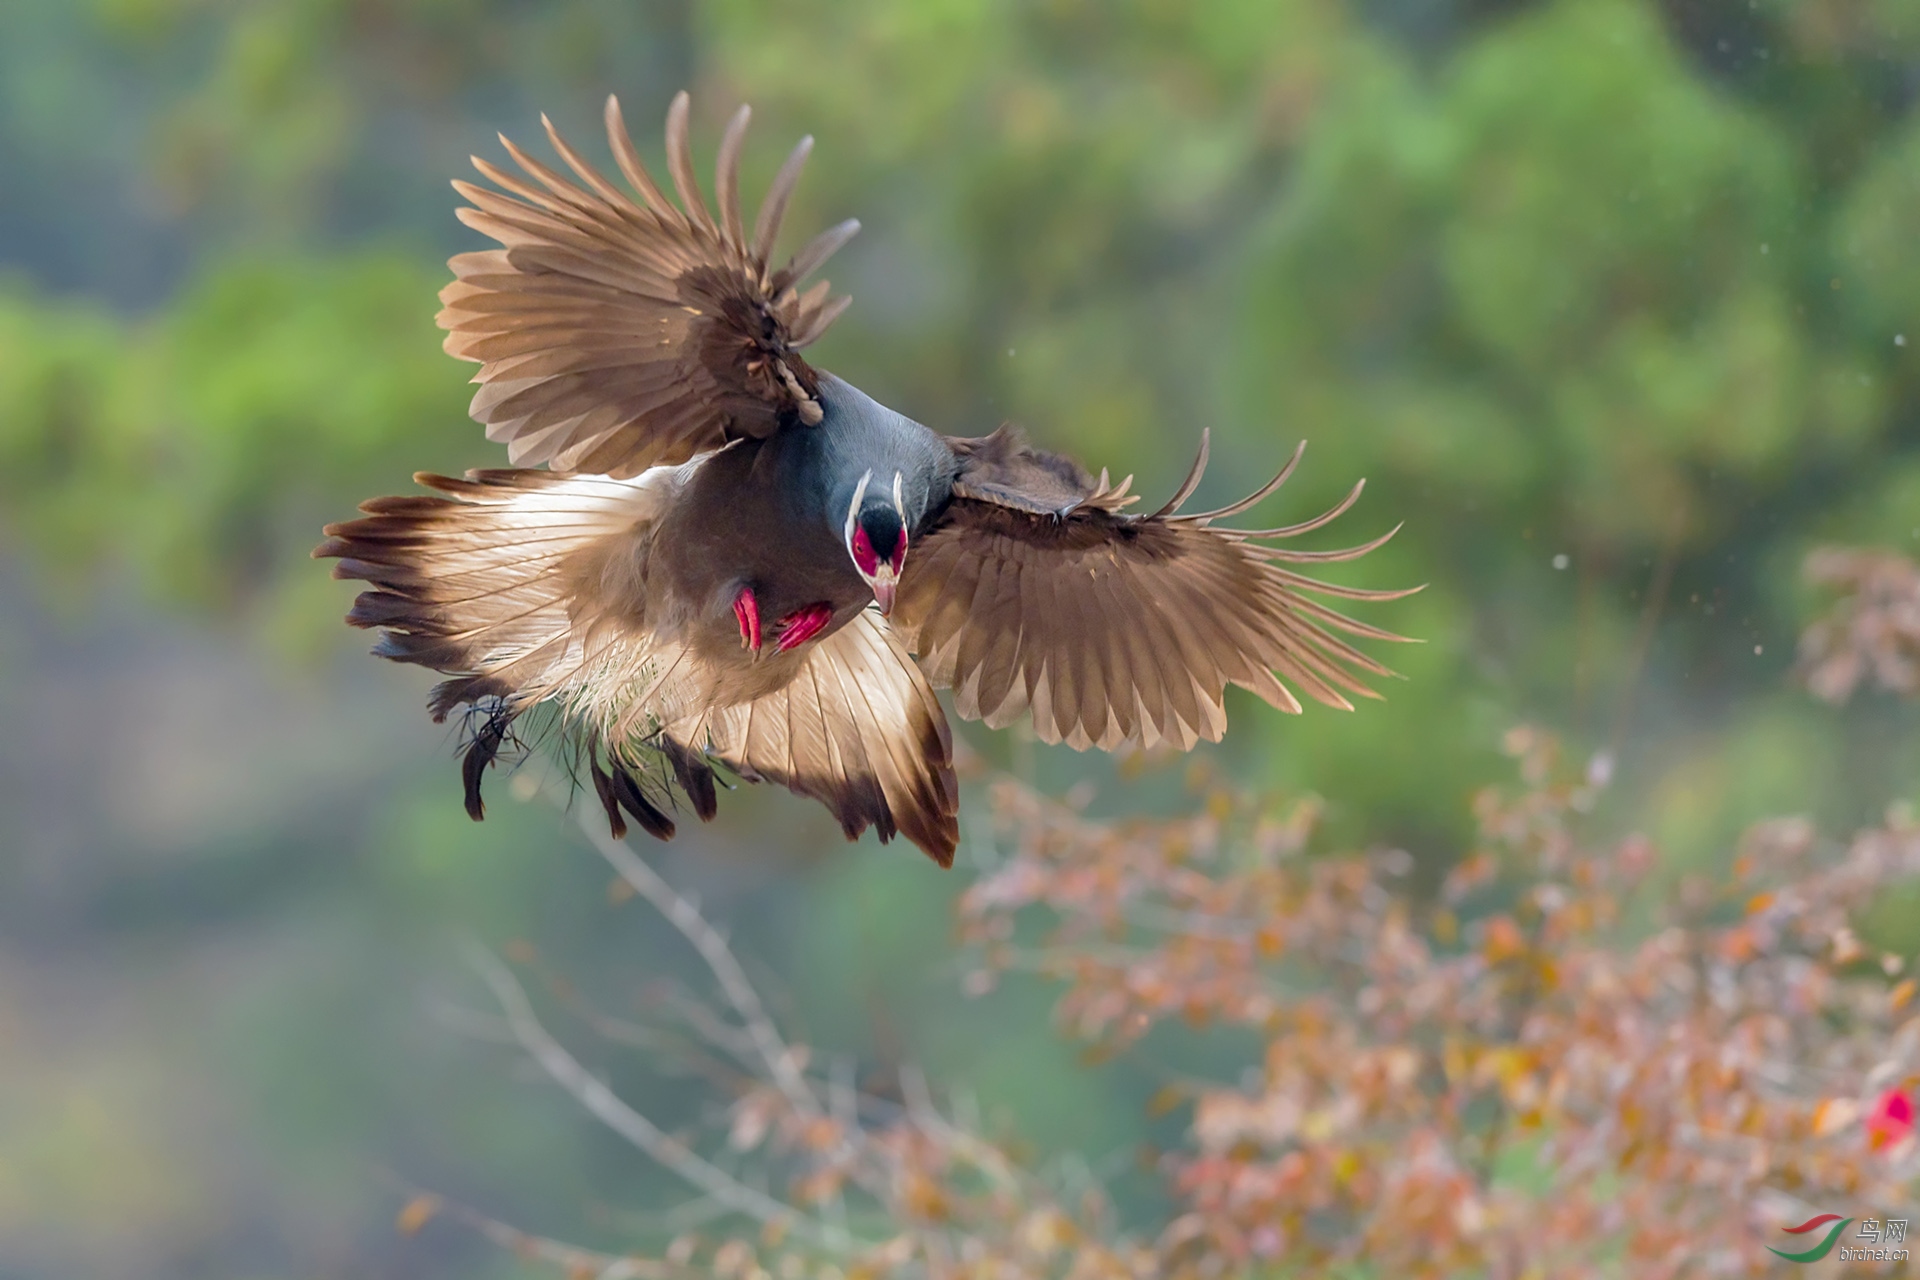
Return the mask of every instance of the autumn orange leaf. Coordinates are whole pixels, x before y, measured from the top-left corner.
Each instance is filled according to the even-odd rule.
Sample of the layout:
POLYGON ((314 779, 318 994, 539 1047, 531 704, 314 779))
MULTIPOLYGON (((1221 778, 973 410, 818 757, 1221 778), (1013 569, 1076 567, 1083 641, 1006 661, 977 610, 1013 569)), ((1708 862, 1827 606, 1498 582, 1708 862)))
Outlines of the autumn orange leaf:
POLYGON ((1490 964, 1498 964, 1522 954, 1526 948, 1526 939, 1518 924, 1509 916, 1501 915, 1493 918, 1487 922, 1483 946, 1483 953, 1490 964))
POLYGON ((430 1194, 419 1194, 410 1199, 399 1212, 396 1218, 396 1229, 401 1235, 410 1237, 416 1234, 434 1218, 442 1206, 440 1197, 430 1194))
POLYGON ((1858 1102, 1848 1098, 1828 1098, 1817 1104, 1812 1117, 1812 1129, 1816 1136, 1827 1136, 1851 1124, 1860 1112, 1858 1102))

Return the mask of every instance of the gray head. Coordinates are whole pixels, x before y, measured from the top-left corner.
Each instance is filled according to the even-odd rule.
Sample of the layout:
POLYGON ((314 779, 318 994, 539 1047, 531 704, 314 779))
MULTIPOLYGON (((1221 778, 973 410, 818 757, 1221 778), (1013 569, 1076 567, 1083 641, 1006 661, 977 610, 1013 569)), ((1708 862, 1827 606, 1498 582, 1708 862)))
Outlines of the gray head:
POLYGON ((949 497, 956 464, 950 447, 933 431, 875 401, 836 376, 822 374, 820 387, 825 416, 819 430, 832 453, 832 508, 851 562, 872 591, 884 614, 890 612, 911 537, 949 497))
POLYGON ((857 571, 870 587, 883 615, 891 614, 899 575, 903 568, 909 542, 909 523, 902 497, 903 477, 898 469, 893 473, 889 489, 873 484, 873 473, 864 471, 849 501, 843 532, 844 543, 857 571))

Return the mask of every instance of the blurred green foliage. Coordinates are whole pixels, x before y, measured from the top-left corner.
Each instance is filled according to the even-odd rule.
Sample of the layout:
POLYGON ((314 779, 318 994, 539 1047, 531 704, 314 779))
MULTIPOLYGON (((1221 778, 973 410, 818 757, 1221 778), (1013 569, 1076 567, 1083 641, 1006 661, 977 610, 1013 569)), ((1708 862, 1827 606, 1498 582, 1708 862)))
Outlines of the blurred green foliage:
MULTIPOLYGON (((798 233, 857 212, 867 228, 834 266, 857 303, 817 351, 819 361, 936 428, 971 435, 1012 416, 1046 442, 1167 489, 1209 425, 1217 461, 1201 498, 1239 496, 1305 437, 1313 443, 1272 522, 1305 516, 1367 475, 1350 541, 1404 520, 1401 536, 1351 573, 1363 585, 1432 584, 1378 618, 1426 644, 1389 655, 1410 678, 1355 714, 1283 718, 1242 700, 1222 757, 1260 786, 1325 794, 1343 839, 1398 841, 1429 862, 1450 856, 1506 724, 1541 719, 1619 763, 1604 822, 1652 831, 1676 866, 1713 867, 1747 820, 1799 808, 1843 829, 1915 785, 1911 711, 1815 708, 1784 679, 1807 604, 1795 579, 1803 551, 1824 538, 1916 546, 1920 513, 1920 6, 1888 0, 1535 0, 1515 3, 836 0, 540 6, 488 0, 16 0, 0 43, 0 229, 11 274, 0 289, 0 528, 48 593, 72 602, 132 580, 159 606, 240 631, 276 669, 310 672, 362 640, 337 624, 348 594, 305 557, 321 525, 410 475, 500 460, 463 413, 465 369, 440 354, 432 317, 445 254, 470 245, 444 186, 500 127, 532 143, 542 109, 593 155, 601 96, 617 90, 648 155, 665 99, 689 84, 705 155, 737 99, 755 104, 745 188, 757 192, 798 133, 821 139, 789 223, 798 233)), ((798 801, 761 798, 726 816, 770 814, 832 860, 761 923, 768 950, 801 956, 795 1000, 855 1044, 871 1007, 894 1010, 898 1050, 932 1052, 1029 1117, 1070 1086, 1071 1063, 927 993, 927 945, 951 885, 897 851, 844 853, 798 801)), ((355 824, 371 931, 407 931, 409 917, 501 932, 536 928, 527 903, 556 868, 458 817, 450 763, 430 760, 383 783, 393 819, 355 824)), ((1109 764, 976 734, 984 750, 1055 783, 1114 779, 1109 764)), ((1123 1079, 1111 1095, 1078 1094, 1073 1120, 1120 1144, 1139 1122, 1123 1079)), ((282 1098, 270 1109, 352 1127, 353 1102, 282 1098)), ((363 662, 351 676, 410 697, 425 684, 363 662)), ((324 1055, 328 1013, 275 1043, 324 1055)), ((1171 780, 1095 804, 1182 804, 1171 780)), ((368 942, 361 976, 400 953, 368 942)))

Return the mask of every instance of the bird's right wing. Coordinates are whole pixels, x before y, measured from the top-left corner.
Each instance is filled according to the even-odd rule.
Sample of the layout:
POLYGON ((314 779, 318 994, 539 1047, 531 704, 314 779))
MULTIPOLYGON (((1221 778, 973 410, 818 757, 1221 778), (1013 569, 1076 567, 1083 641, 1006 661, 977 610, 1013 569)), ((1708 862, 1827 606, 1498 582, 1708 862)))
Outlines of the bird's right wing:
POLYGON ((1284 711, 1302 709, 1282 678, 1322 703, 1350 709, 1346 695, 1373 696, 1363 677, 1392 673, 1335 633, 1381 640, 1404 639, 1336 612, 1312 596, 1382 601, 1410 593, 1328 585, 1287 566, 1356 559, 1387 539, 1338 551, 1300 551, 1266 544, 1323 527, 1358 499, 1359 485, 1335 509, 1292 526, 1258 531, 1212 528, 1213 521, 1237 514, 1274 491, 1291 473, 1300 453, 1272 482, 1242 502, 1205 514, 1179 515, 1205 467, 1206 446, 1175 498, 1151 516, 1128 515, 1127 481, 1115 486, 1089 476, 1069 459, 1034 449, 1005 427, 988 438, 950 441, 961 464, 952 502, 908 554, 891 619, 936 687, 952 688, 958 714, 1001 728, 1030 710, 1038 737, 1082 749, 1219 739, 1225 727, 1222 696, 1228 683, 1243 686, 1284 711))
POLYGON ((769 268, 773 243, 812 139, 802 139, 776 177, 751 231, 742 223, 736 170, 749 110, 736 112, 719 149, 717 222, 701 195, 688 148, 688 95, 676 96, 666 122, 666 156, 683 209, 669 200, 644 168, 612 97, 605 108, 610 146, 637 200, 591 167, 546 123, 549 139, 579 182, 570 181, 501 138, 526 179, 477 158, 472 162, 500 191, 458 181, 454 186, 472 205, 458 210, 461 221, 501 243, 500 249, 462 254, 449 261, 457 278, 440 294, 448 353, 481 364, 470 412, 494 440, 508 443, 512 463, 628 477, 656 465, 676 464, 737 437, 767 437, 785 423, 814 424, 822 417, 816 374, 797 353, 820 336, 849 300, 830 297, 824 280, 803 292, 798 285, 859 228, 852 219, 824 232, 781 268, 769 268))
MULTIPOLYGON (((545 701, 564 706, 587 746, 586 756, 604 800, 618 789, 628 809, 658 834, 672 832, 671 823, 642 796, 638 782, 616 763, 610 774, 600 768, 601 748, 624 738, 610 730, 655 705, 672 703, 681 686, 668 687, 675 655, 661 652, 645 623, 642 567, 653 521, 698 462, 624 479, 528 469, 472 471, 463 479, 422 474, 415 479, 439 493, 379 498, 361 504, 362 518, 327 526, 317 557, 338 559, 333 576, 367 582, 346 621, 382 632, 376 655, 437 670, 448 676, 432 693, 428 707, 438 721, 465 704, 473 709, 463 768, 468 812, 482 816, 481 782, 519 716, 545 701)), ((608 807, 615 831, 622 829, 617 809, 608 807)))
POLYGON ((668 727, 668 737, 694 751, 704 750, 748 779, 772 781, 828 805, 851 840, 873 825, 883 842, 902 834, 944 867, 951 865, 957 843, 958 788, 951 762, 951 732, 931 687, 900 641, 872 611, 864 611, 841 629, 811 646, 803 670, 781 690, 749 703, 717 709, 668 727))

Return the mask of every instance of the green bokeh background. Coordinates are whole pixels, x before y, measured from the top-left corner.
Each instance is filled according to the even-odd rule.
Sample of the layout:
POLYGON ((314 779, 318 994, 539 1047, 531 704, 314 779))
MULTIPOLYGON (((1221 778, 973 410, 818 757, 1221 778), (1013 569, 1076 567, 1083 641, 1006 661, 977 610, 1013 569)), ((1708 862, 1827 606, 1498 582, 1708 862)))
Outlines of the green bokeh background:
MULTIPOLYGON (((0 1276, 245 1277, 515 1275, 514 1263, 452 1230, 396 1237, 394 1177, 442 1188, 532 1228, 607 1247, 648 1237, 684 1192, 587 1123, 449 1011, 481 1004, 459 944, 517 940, 615 1010, 688 965, 658 922, 607 901, 604 870, 551 809, 497 797, 486 825, 463 817, 447 735, 424 717, 425 676, 371 661, 338 620, 351 593, 305 557, 320 525, 422 470, 501 462, 464 413, 469 369, 442 356, 432 319, 446 255, 470 247, 445 184, 502 129, 532 143, 540 110, 595 156, 602 97, 617 90, 649 156, 671 92, 691 86, 703 156, 737 100, 755 104, 744 186, 757 193, 800 132, 821 140, 788 223, 798 233, 856 213, 867 226, 830 272, 857 302, 817 350, 818 361, 935 428, 974 435, 1011 416, 1042 440, 1166 492, 1209 425, 1216 461, 1199 498, 1232 498, 1312 441, 1271 522, 1302 518, 1367 476, 1348 541, 1405 520, 1406 531, 1344 580, 1430 589, 1368 614, 1417 637, 1384 704, 1288 719, 1241 698, 1217 763, 1250 785, 1329 801, 1328 847, 1394 841, 1437 868, 1462 847, 1472 789, 1503 776, 1499 731, 1532 719, 1618 761, 1599 825, 1653 834, 1671 868, 1714 871, 1747 821, 1804 811, 1841 835, 1917 788, 1914 711, 1873 698, 1837 712, 1791 685, 1794 638, 1817 604, 1798 582, 1801 556, 1829 539, 1920 549, 1920 13, 1912 0, 1139 0, 641 3, 637 0, 13 0, 0 11, 0 1184, 0 1276)), ((824 812, 784 795, 742 794, 660 858, 725 921, 799 1036, 877 1068, 917 1060, 1045 1163, 1079 1151, 1144 1225, 1159 1206, 1135 1151, 1178 1132, 1141 1105, 1174 1062, 1231 1063, 1232 1046, 1166 1046, 1090 1069, 1051 1034, 1041 987, 962 999, 948 916, 988 837, 974 796, 960 868, 943 876, 907 849, 843 846, 824 812)), ((1123 787, 1110 762, 971 731, 980 752, 1052 789, 1091 780, 1097 813, 1168 811, 1184 803, 1178 769, 1123 787)), ((702 1090, 575 1033, 580 1050, 664 1119, 697 1119, 702 1090)))

